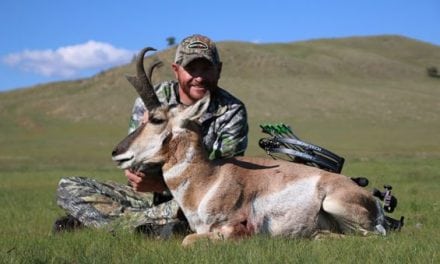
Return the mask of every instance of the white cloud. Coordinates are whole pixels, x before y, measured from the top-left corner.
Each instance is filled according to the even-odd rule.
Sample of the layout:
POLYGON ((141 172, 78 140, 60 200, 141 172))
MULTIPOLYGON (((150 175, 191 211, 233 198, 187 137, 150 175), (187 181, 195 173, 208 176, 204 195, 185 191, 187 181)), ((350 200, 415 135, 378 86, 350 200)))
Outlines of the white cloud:
POLYGON ((3 58, 3 62, 12 67, 16 67, 22 70, 35 73, 49 77, 53 76, 70 77, 76 76, 83 70, 98 70, 127 63, 131 60, 135 52, 124 49, 115 48, 110 44, 91 40, 83 44, 61 47, 55 50, 25 50, 21 52, 7 55, 3 58))

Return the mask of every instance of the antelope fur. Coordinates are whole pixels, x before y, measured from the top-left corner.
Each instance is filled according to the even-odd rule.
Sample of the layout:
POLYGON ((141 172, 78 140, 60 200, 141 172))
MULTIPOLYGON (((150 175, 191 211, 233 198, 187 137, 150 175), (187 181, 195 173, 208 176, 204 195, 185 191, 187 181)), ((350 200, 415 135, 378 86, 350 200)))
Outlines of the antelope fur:
POLYGON ((119 164, 120 168, 125 169, 138 164, 162 164, 163 177, 165 182, 187 218, 191 228, 197 235, 190 235, 184 240, 185 244, 190 244, 200 238, 207 237, 211 239, 237 238, 257 234, 267 234, 272 236, 311 237, 322 231, 328 231, 334 233, 366 233, 376 231, 378 225, 383 226, 383 213, 375 198, 367 191, 358 186, 347 177, 304 165, 289 162, 253 157, 241 157, 209 161, 203 147, 197 120, 203 113, 209 104, 209 95, 194 105, 186 108, 179 106, 170 109, 163 107, 156 109, 150 114, 155 118, 164 120, 162 124, 147 123, 135 132, 137 136, 134 140, 128 137, 129 143, 123 141, 119 144, 128 146, 124 152, 113 157, 119 164))

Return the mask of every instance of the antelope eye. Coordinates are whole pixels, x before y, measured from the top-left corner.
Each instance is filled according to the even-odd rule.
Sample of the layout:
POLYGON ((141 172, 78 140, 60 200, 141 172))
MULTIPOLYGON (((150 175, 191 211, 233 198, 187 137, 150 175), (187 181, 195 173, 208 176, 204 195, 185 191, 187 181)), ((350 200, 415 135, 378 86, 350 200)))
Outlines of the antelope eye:
POLYGON ((149 122, 153 124, 157 124, 155 125, 161 124, 165 122, 165 120, 160 118, 154 117, 153 116, 149 118, 149 122))

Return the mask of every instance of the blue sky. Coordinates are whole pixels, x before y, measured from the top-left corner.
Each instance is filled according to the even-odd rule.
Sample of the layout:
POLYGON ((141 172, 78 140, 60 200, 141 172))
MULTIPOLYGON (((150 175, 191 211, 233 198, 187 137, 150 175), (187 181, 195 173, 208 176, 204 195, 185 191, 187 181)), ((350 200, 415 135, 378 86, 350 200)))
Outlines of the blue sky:
POLYGON ((341 1, 337 0, 277 1, 229 1, 182 1, 160 0, 154 1, 116 0, 112 1, 88 0, 65 1, 61 0, 1 0, 0 5, 0 91, 4 91, 53 81, 74 79, 87 77, 105 69, 128 62, 138 50, 147 45, 162 49, 167 47, 166 38, 173 36, 178 42, 184 37, 193 33, 205 34, 216 41, 224 41, 233 40, 259 43, 290 42, 314 39, 389 34, 406 36, 440 46, 440 0, 377 0, 341 1))

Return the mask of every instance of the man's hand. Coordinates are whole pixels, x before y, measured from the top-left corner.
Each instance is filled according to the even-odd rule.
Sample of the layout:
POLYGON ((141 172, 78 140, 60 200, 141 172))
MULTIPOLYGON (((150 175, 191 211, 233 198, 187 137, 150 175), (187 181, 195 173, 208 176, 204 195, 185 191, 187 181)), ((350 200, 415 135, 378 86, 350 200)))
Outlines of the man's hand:
POLYGON ((142 172, 134 172, 129 169, 124 170, 125 175, 130 183, 132 187, 135 191, 144 192, 164 192, 167 188, 160 173, 161 172, 153 172, 146 174, 142 172))

